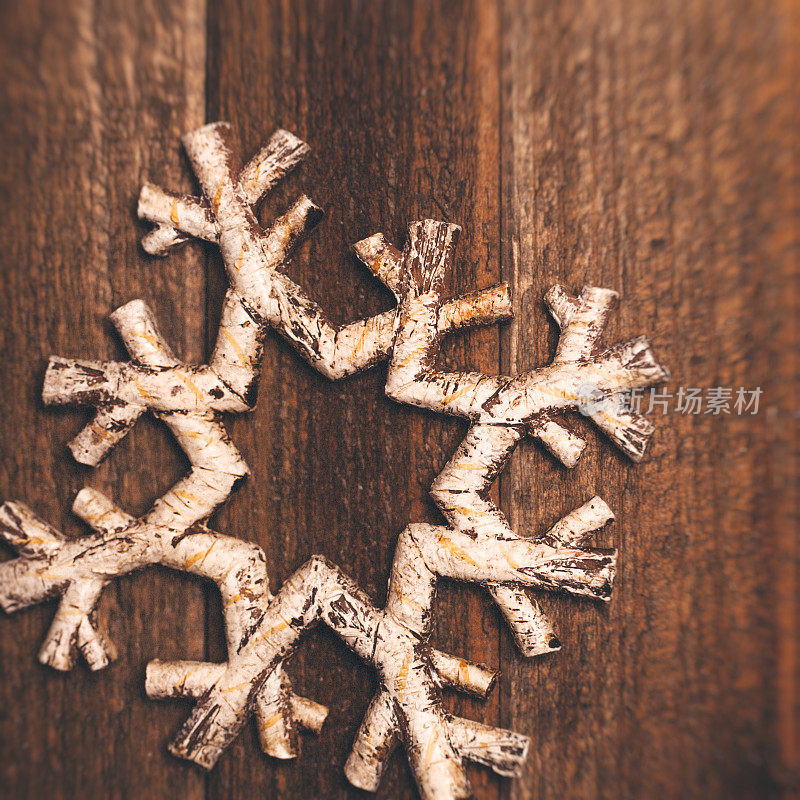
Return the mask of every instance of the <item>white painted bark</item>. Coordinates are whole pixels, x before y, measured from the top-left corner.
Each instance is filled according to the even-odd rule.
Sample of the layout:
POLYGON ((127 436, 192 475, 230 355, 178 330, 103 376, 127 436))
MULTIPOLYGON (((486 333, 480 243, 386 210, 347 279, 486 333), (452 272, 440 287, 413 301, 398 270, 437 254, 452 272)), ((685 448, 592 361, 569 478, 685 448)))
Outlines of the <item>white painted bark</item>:
MULTIPOLYGON (((574 466, 585 444, 550 418, 552 411, 578 407, 587 384, 612 397, 626 389, 649 385, 666 376, 643 337, 595 355, 609 309, 617 294, 607 289, 586 288, 578 298, 570 297, 562 287, 553 287, 545 298, 562 331, 552 365, 517 377, 488 376, 476 373, 439 373, 435 369, 440 333, 438 327, 441 285, 451 262, 460 228, 428 220, 412 224, 400 272, 396 265, 397 256, 377 240, 370 243, 381 258, 381 269, 388 272, 400 290, 399 329, 387 380, 387 394, 395 400, 469 418, 473 423, 464 441, 431 487, 431 495, 454 531, 471 536, 507 558, 510 550, 517 547, 519 538, 509 527, 504 515, 485 495, 522 438, 527 434, 537 437, 567 466, 574 466)), ((523 654, 533 656, 559 649, 561 643, 537 603, 518 585, 488 582, 486 588, 500 608, 523 654)), ((596 574, 587 573, 559 586, 573 593, 584 593, 608 600, 617 556, 611 552, 596 574), (597 583, 601 574, 608 578, 608 584, 597 583)), ((592 418, 618 442, 632 442, 633 432, 645 430, 638 422, 622 431, 624 421, 595 413, 592 418)), ((582 532, 594 532, 613 517, 599 497, 590 504, 609 513, 586 517, 592 526, 582 532)), ((552 544, 575 547, 576 564, 580 553, 588 554, 582 537, 541 539, 552 544)), ((642 451, 622 446, 632 457, 639 457, 642 451)), ((548 588, 546 578, 538 588, 548 588)))
MULTIPOLYGON (((279 268, 320 217, 321 211, 304 195, 266 231, 257 223, 253 209, 265 192, 302 159, 307 146, 282 130, 240 171, 227 124, 217 123, 188 134, 183 141, 205 197, 179 197, 147 184, 140 197, 140 215, 157 226, 142 244, 159 255, 193 237, 218 243, 230 283, 210 364, 182 365, 162 338, 147 307, 138 300, 121 307, 112 318, 133 360, 123 363, 50 359, 43 394, 47 403, 82 403, 96 408, 96 417, 71 444, 75 457, 96 465, 148 410, 168 425, 191 464, 190 472, 135 520, 94 489, 81 490, 73 508, 95 533, 68 541, 18 502, 0 507, 0 533, 19 556, 0 565, 0 605, 10 612, 56 597, 60 603, 39 658, 57 669, 70 669, 79 651, 94 670, 114 658, 113 646, 95 628, 94 609, 104 585, 120 576, 156 563, 213 580, 222 595, 228 654, 225 664, 151 661, 145 687, 150 697, 188 697, 198 702, 169 749, 210 769, 250 717, 255 717, 262 749, 277 758, 292 758, 299 753, 298 727, 320 730, 328 709, 293 692, 283 665, 307 630, 322 622, 377 671, 381 683, 357 736, 344 772, 354 785, 374 791, 394 747, 402 742, 423 799, 470 798, 464 760, 474 760, 504 775, 515 775, 525 758, 529 740, 519 734, 451 716, 442 705, 439 688, 447 686, 485 698, 497 678, 491 670, 430 648, 431 612, 439 577, 481 584, 500 606, 524 654, 533 655, 557 649, 560 642, 527 590, 554 590, 608 600, 617 553, 588 547, 588 539, 614 516, 600 498, 592 499, 537 538, 524 538, 511 531, 503 514, 484 496, 523 436, 536 436, 563 464, 574 465, 585 443, 550 417, 553 412, 576 407, 586 382, 610 397, 664 377, 644 338, 594 353, 614 292, 590 288, 574 299, 557 286, 546 297, 563 332, 552 365, 512 378, 434 371, 439 337, 448 332, 509 317, 508 287, 497 286, 443 303, 439 292, 455 248, 458 226, 426 221, 412 224, 403 255, 378 234, 354 245, 357 255, 399 299, 399 309, 338 328, 279 268), (269 591, 264 555, 258 547, 208 529, 203 522, 249 472, 219 420, 221 411, 244 412, 254 405, 265 331, 273 327, 325 376, 338 379, 391 357, 386 392, 396 400, 471 419, 468 435, 430 490, 448 525, 410 524, 398 538, 385 609, 378 609, 339 568, 316 555, 292 575, 274 597, 269 591)), ((650 429, 637 417, 595 412, 593 420, 633 457, 640 456, 650 429)))

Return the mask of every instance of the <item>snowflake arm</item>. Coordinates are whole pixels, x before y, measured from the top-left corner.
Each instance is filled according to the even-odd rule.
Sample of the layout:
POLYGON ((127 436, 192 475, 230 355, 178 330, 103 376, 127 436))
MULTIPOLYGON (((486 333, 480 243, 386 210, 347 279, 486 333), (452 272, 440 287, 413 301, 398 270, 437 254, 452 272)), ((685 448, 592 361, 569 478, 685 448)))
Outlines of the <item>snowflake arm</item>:
POLYGON ((393 747, 402 740, 422 795, 429 798, 470 797, 463 760, 479 760, 503 774, 515 774, 526 755, 527 740, 518 734, 453 718, 442 707, 438 689, 443 680, 485 694, 491 687, 494 677, 484 669, 459 664, 458 670, 474 677, 453 676, 455 658, 432 651, 429 645, 431 610, 439 577, 482 583, 491 582, 538 588, 561 588, 581 594, 605 591, 613 562, 608 551, 577 550, 574 544, 584 538, 586 528, 568 519, 559 525, 560 537, 551 532, 538 540, 509 539, 499 551, 494 541, 475 539, 442 526, 410 524, 400 536, 395 553, 386 608, 379 611, 347 576, 320 556, 313 558, 286 580, 244 648, 224 665, 204 665, 205 679, 184 692, 185 664, 154 662, 148 667, 147 694, 159 698, 177 693, 201 698, 170 747, 172 752, 210 769, 239 732, 248 717, 259 712, 252 695, 271 677, 275 664, 292 654, 302 634, 321 622, 329 626, 357 654, 377 669, 382 684, 365 717, 346 767, 348 778, 357 786, 374 790, 393 747))
MULTIPOLYGON (((572 298, 560 287, 553 287, 546 299, 562 330, 553 365, 515 378, 468 373, 442 373, 435 370, 439 337, 438 324, 439 295, 446 271, 450 269, 460 227, 428 220, 411 224, 404 256, 404 291, 400 302, 398 332, 387 380, 387 394, 397 400, 445 413, 466 416, 474 423, 457 452, 434 483, 430 494, 454 530, 492 541, 504 552, 508 540, 516 538, 501 511, 484 496, 526 432, 541 439, 542 428, 553 430, 550 412, 579 405, 584 384, 600 387, 610 394, 659 381, 667 374, 653 358, 646 340, 641 338, 592 357, 616 293, 602 289, 585 289, 579 298, 572 298)), ((560 642, 538 605, 519 586, 490 584, 486 587, 501 610, 521 651, 529 657, 560 648, 560 642)), ((543 441, 568 467, 575 464, 583 446, 559 426, 550 441, 543 441)), ((581 589, 607 600, 613 578, 615 555, 610 554, 608 568, 608 585, 599 587, 588 581, 581 589)), ((621 432, 628 421, 597 413, 594 418, 606 430, 621 432)), ((594 531, 614 516, 598 497, 604 509, 594 531)), ((627 429, 653 433, 638 419, 627 429)), ((634 442, 634 437, 615 436, 615 442, 634 442)), ((642 450, 625 448, 632 455, 640 458, 642 450)), ((580 582, 569 590, 579 592, 580 582)))
MULTIPOLYGON (((249 471, 218 417, 214 385, 205 394, 180 365, 159 331, 151 313, 142 301, 132 301, 111 316, 134 362, 120 366, 167 381, 177 379, 189 393, 184 401, 159 410, 156 415, 166 424, 191 462, 190 472, 156 501, 148 512, 137 521, 114 509, 98 513, 98 495, 89 502, 85 489, 76 499, 75 511, 99 532, 95 535, 66 541, 19 504, 7 503, 0 510, 0 532, 19 553, 18 558, 0 565, 0 604, 8 613, 61 595, 59 608, 39 654, 40 661, 60 670, 71 669, 79 652, 92 669, 103 669, 115 656, 114 648, 94 627, 94 607, 104 586, 117 577, 156 563, 200 575, 218 583, 225 603, 228 644, 235 652, 269 600, 263 554, 259 549, 198 525, 222 503, 249 471), (40 537, 42 529, 49 532, 47 548, 32 548, 26 544, 40 537)), ((139 403, 122 401, 108 364, 93 367, 51 359, 42 393, 49 402, 82 400, 98 408, 98 416, 73 444, 73 453, 95 464, 149 405, 141 402, 148 385, 139 381, 139 403), (98 418, 107 420, 110 430, 100 428, 98 418)), ((232 345, 227 351, 218 349, 212 362, 224 377, 242 376, 234 370, 244 363, 254 379, 260 362, 260 336, 242 318, 240 301, 229 296, 224 307, 220 334, 232 345), (233 371, 226 371, 226 359, 232 359, 233 371)), ((280 669, 275 678, 284 696, 272 735, 265 745, 282 758, 296 753, 294 707, 288 682, 280 669)))
POLYGON ((550 365, 515 377, 491 376, 478 373, 445 373, 434 370, 438 347, 438 321, 439 296, 445 272, 449 270, 460 227, 428 220, 411 224, 405 254, 408 283, 400 308, 400 321, 386 388, 387 394, 398 401, 487 423, 511 425, 529 423, 540 415, 577 407, 585 397, 584 386, 591 386, 608 396, 664 380, 668 373, 656 362, 646 338, 642 337, 620 344, 594 356, 572 360, 582 350, 573 340, 589 346, 599 335, 607 308, 606 290, 587 290, 578 301, 582 310, 580 331, 577 320, 565 319, 561 337, 563 360, 556 360, 550 365), (590 304, 597 293, 604 293, 603 302, 590 304))
MULTIPOLYGON (((255 191, 248 188, 247 177, 254 169, 239 171, 228 124, 215 123, 186 134, 184 144, 206 199, 179 198, 147 184, 140 197, 139 215, 159 225, 158 231, 172 226, 177 233, 166 236, 176 244, 190 236, 217 242, 233 289, 242 297, 257 323, 275 329, 315 368, 331 379, 337 379, 369 367, 388 356, 392 343, 394 314, 390 312, 361 320, 339 328, 331 323, 324 311, 279 269, 287 256, 282 251, 284 240, 283 235, 264 235, 251 209, 258 198, 255 191), (187 212, 184 220, 181 203, 185 204, 187 212)), ((507 287, 494 287, 476 296, 458 299, 444 314, 445 328, 455 329, 510 318, 507 287)), ((371 237, 355 247, 357 253, 370 266, 390 252, 389 246, 376 251, 378 239, 371 237)), ((392 289, 387 271, 377 266, 372 271, 392 289)), ((150 251, 165 252, 163 247, 154 245, 146 238, 144 244, 150 251)), ((283 141, 288 134, 277 132, 278 141, 283 141)), ((295 156, 296 152, 288 143, 284 148, 295 156)))

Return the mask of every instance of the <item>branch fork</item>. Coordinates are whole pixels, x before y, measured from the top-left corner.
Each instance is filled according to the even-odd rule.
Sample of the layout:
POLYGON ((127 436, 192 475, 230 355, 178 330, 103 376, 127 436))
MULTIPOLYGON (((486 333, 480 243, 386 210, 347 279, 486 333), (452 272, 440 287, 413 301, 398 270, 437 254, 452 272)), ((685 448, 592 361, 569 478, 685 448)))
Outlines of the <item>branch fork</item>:
MULTIPOLYGON (((232 288, 240 296, 257 324, 272 328, 293 345, 300 355, 325 376, 335 380, 373 366, 390 355, 394 332, 394 312, 387 312, 339 327, 332 325, 324 311, 279 269, 289 255, 286 244, 302 238, 319 219, 322 212, 306 198, 301 198, 283 222, 265 233, 258 224, 252 209, 272 181, 264 181, 268 163, 279 164, 283 174, 303 158, 307 149, 286 131, 278 131, 268 145, 240 173, 238 168, 228 123, 213 123, 184 136, 185 147, 205 198, 177 197, 148 183, 140 194, 139 217, 156 224, 156 230, 143 240, 144 248, 159 255, 193 237, 218 243, 232 288)), ((509 287, 502 285, 460 297, 442 306, 442 329, 446 332, 511 318, 509 287)), ((398 252, 379 233, 353 245, 358 256, 397 297, 398 252)))
POLYGON ((499 548, 496 540, 462 534, 444 526, 412 524, 400 534, 393 562, 386 607, 381 611, 340 569, 316 555, 286 580, 243 648, 225 664, 156 661, 148 665, 146 688, 149 697, 187 696, 199 701, 170 746, 170 752, 211 769, 251 715, 263 726, 258 698, 272 678, 276 665, 293 654, 302 635, 319 623, 327 625, 358 655, 376 668, 382 684, 367 710, 344 771, 353 785, 374 792, 394 746, 402 742, 423 798, 464 798, 472 796, 463 760, 479 761, 503 775, 516 775, 527 754, 527 736, 450 716, 442 705, 439 688, 446 685, 483 697, 491 690, 496 676, 486 669, 430 648, 431 611, 439 578, 524 587, 561 588, 578 595, 606 596, 613 571, 613 553, 579 548, 604 505, 598 500, 565 519, 538 541, 509 537, 499 548))
POLYGON ((251 715, 261 726, 263 717, 254 696, 271 680, 275 665, 292 654, 302 634, 321 622, 331 628, 346 644, 377 670, 382 684, 366 714, 344 771, 351 784, 373 792, 377 788, 388 758, 397 744, 403 742, 421 794, 426 798, 464 798, 472 796, 463 760, 482 762, 504 775, 516 775, 527 754, 528 737, 454 717, 443 709, 439 687, 446 685, 484 697, 493 684, 496 676, 484 668, 431 649, 427 640, 436 576, 417 556, 417 545, 408 530, 401 535, 395 557, 386 609, 379 610, 344 573, 318 555, 299 568, 283 585, 243 650, 225 664, 201 664, 199 670, 205 679, 186 685, 185 672, 198 669, 179 663, 150 662, 145 687, 150 697, 171 696, 176 693, 200 699, 194 711, 170 745, 170 752, 211 769, 251 715), (418 613, 411 627, 408 616, 397 617, 393 610, 406 604, 412 595, 418 613))

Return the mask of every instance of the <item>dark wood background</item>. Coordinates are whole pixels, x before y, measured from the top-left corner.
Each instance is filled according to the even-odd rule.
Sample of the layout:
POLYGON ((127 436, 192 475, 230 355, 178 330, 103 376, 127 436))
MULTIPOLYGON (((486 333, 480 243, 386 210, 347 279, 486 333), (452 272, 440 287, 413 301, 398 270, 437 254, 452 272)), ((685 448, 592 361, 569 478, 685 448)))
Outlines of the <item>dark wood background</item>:
MULTIPOLYGON (((513 783, 473 769, 477 797, 496 798, 790 798, 800 796, 797 403, 798 2, 634 0, 441 3, 230 0, 3 0, 0 24, 1 105, 0 236, 3 288, 0 306, 0 498, 23 500, 70 535, 82 532, 68 507, 82 485, 95 485, 138 514, 185 469, 169 435, 148 419, 95 472, 74 463, 64 447, 88 413, 46 410, 38 399, 46 356, 124 357, 105 315, 133 297, 145 298, 181 357, 202 362, 215 332, 224 280, 215 250, 192 245, 162 261, 141 253, 134 201, 144 180, 192 188, 178 135, 207 121, 227 118, 248 153, 280 124, 312 144, 312 160, 268 203, 266 218, 302 190, 326 209, 327 219, 291 266, 291 275, 340 322, 389 307, 389 297, 346 252, 352 242, 381 229, 399 244, 409 220, 428 215, 463 225, 457 289, 510 281, 518 314, 515 323, 456 337, 445 353, 449 365, 516 372, 548 361, 556 335, 540 301, 549 284, 612 286, 624 295, 608 336, 650 335, 676 386, 760 386, 764 391, 758 416, 662 416, 645 463, 634 467, 580 421, 590 447, 570 473, 532 444, 521 446, 499 484, 502 503, 518 532, 538 532, 597 491, 618 515, 605 538, 621 547, 621 569, 610 608, 550 596, 542 600, 565 645, 558 655, 525 662, 480 591, 447 585, 439 602, 436 639, 445 649, 502 669, 502 679, 487 704, 451 697, 456 712, 527 733, 533 741, 524 777, 513 783)), ((262 756, 250 725, 210 776, 166 755, 165 745, 190 705, 150 702, 143 696, 143 667, 150 658, 223 658, 219 610, 214 592, 183 574, 154 570, 116 582, 103 596, 102 613, 121 656, 106 672, 55 674, 34 660, 54 608, 40 607, 0 621, 0 795, 17 798, 359 798, 343 779, 342 765, 373 688, 373 674, 333 638, 319 632, 303 645, 291 671, 300 690, 332 708, 322 736, 305 738, 302 758, 282 764, 262 756)), ((261 544, 275 586, 312 553, 325 553, 382 603, 396 535, 408 521, 437 518, 425 491, 464 433, 463 424, 392 404, 383 395, 385 367, 337 384, 327 383, 272 336, 267 343, 258 410, 229 424, 254 474, 214 519, 217 529, 261 544)), ((407 766, 398 752, 377 795, 381 798, 415 798, 407 766)))

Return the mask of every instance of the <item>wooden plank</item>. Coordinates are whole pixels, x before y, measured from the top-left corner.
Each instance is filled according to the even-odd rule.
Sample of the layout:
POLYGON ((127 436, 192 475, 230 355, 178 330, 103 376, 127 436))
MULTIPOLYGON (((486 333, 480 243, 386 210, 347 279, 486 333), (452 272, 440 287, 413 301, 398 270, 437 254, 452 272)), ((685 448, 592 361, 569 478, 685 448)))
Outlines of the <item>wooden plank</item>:
MULTIPOLYGON (((184 469, 168 436, 146 420, 96 472, 76 466, 63 447, 87 415, 45 410, 37 399, 46 355, 122 357, 104 317, 133 296, 146 298, 181 356, 201 361, 215 330, 224 280, 216 252, 193 245, 161 262, 142 255, 132 211, 140 184, 149 177, 171 188, 191 185, 177 137, 205 119, 229 118, 246 152, 281 124, 309 140, 312 162, 273 197, 262 214, 268 219, 304 190, 328 211, 328 219, 290 267, 290 274, 340 322, 390 306, 389 297, 346 252, 351 242, 381 229, 400 245, 407 221, 427 215, 464 225, 456 290, 512 281, 518 317, 513 327, 464 334, 445 348, 449 366, 515 372, 549 361, 556 336, 540 301, 553 282, 613 286, 624 294, 606 341, 647 332, 675 376, 669 386, 759 386, 765 391, 756 417, 662 415, 646 463, 633 467, 580 420, 589 445, 578 468, 568 473, 533 445, 522 445, 502 486, 503 504, 520 533, 537 533, 597 491, 618 515, 603 541, 621 546, 621 569, 611 608, 545 597, 565 648, 550 658, 523 662, 484 596, 472 588, 444 586, 439 598, 438 645, 504 669, 491 701, 447 700, 457 713, 526 732, 534 738, 524 779, 511 783, 476 769, 471 772, 479 798, 793 797, 800 773, 798 622, 796 264, 797 113, 792 95, 798 18, 796 3, 602 1, 597 4, 535 0, 423 4, 215 1, 206 17, 204 0, 163 9, 160 4, 40 0, 2 11, 3 115, 0 248, 5 286, 0 337, 0 498, 19 498, 72 536, 83 531, 67 509, 80 486, 94 484, 137 513, 184 469)), ((122 658, 105 673, 54 675, 34 662, 52 606, 1 620, 0 783, 8 796, 353 797, 341 769, 375 682, 369 670, 324 633, 311 638, 290 667, 297 689, 332 707, 323 736, 306 738, 298 761, 280 764, 263 757, 249 727, 208 780, 165 753, 165 743, 189 707, 144 700, 141 675, 149 657, 224 657, 217 597, 184 576, 154 571, 107 589, 102 611, 122 658)), ((230 426, 254 474, 217 518, 218 529, 262 544, 276 586, 314 551, 330 557, 381 603, 397 534, 409 520, 438 519, 426 491, 464 433, 464 426, 392 404, 383 397, 385 368, 330 385, 270 336, 258 410, 230 426)), ((398 754, 377 797, 414 798, 408 770, 398 754)))
POLYGON ((796 448, 786 444, 796 432, 796 343, 797 279, 791 248, 797 141, 791 51, 796 5, 755 6, 745 3, 597 3, 507 2, 503 17, 503 267, 513 284, 522 322, 508 333, 503 365, 515 372, 549 358, 554 336, 546 337, 540 296, 556 280, 578 290, 584 283, 621 289, 623 305, 606 341, 647 332, 674 376, 670 386, 763 388, 758 416, 658 415, 658 430, 645 463, 633 467, 584 425, 591 445, 572 474, 533 450, 516 461, 506 487, 516 529, 538 529, 599 491, 618 515, 608 537, 621 546, 621 570, 609 611, 566 601, 547 601, 565 647, 556 657, 532 664, 505 658, 509 705, 502 721, 534 738, 525 778, 513 784, 511 798, 685 797, 790 797, 797 786, 797 580, 798 550, 790 490, 796 490, 796 448))
MULTIPOLYGON (((158 262, 141 253, 133 210, 141 181, 151 176, 175 185, 186 183, 177 137, 186 129, 203 123, 205 52, 204 2, 195 0, 165 9, 158 2, 125 3, 120 0, 53 2, 43 0, 3 6, 0 57, 3 76, 0 258, 4 275, 0 413, 0 497, 21 499, 69 535, 86 532, 68 511, 76 491, 87 484, 103 489, 132 512, 139 512, 184 469, 169 437, 152 423, 143 421, 102 467, 94 472, 75 463, 64 446, 87 418, 86 411, 60 412, 43 408, 39 399, 45 358, 51 353, 88 358, 124 357, 105 318, 110 311, 135 296, 150 302, 168 338, 186 359, 201 359, 205 332, 203 256, 196 251, 158 262)), ((105 591, 101 613, 120 652, 120 660, 104 672, 91 674, 82 666, 63 676, 37 664, 36 654, 54 610, 51 604, 2 620, 0 706, 0 784, 5 797, 203 797, 205 780, 192 769, 166 757, 163 746, 184 712, 178 705, 161 707, 143 698, 143 671, 147 658, 201 656, 204 648, 203 588, 182 575, 153 572, 121 582, 105 591)))
MULTIPOLYGON (((385 4, 223 2, 214 5, 210 19, 209 117, 229 119, 245 150, 252 150, 278 124, 296 132, 314 148, 309 164, 265 209, 267 219, 303 190, 326 210, 327 217, 288 273, 340 323, 390 306, 390 298, 348 253, 350 244, 379 230, 401 246, 408 221, 429 215, 463 224, 458 286, 477 288, 496 282, 499 274, 498 31, 494 7, 483 3, 385 4)), ((312 553, 322 553, 342 567, 381 604, 397 535, 407 522, 437 518, 426 491, 463 434, 463 426, 395 405, 384 397, 385 366, 335 385, 303 365, 287 346, 272 336, 267 341, 258 410, 248 418, 236 418, 230 429, 253 469, 253 476, 219 515, 218 529, 257 541, 265 549, 275 585, 284 579, 312 553)), ((210 797, 337 797, 354 796, 343 776, 343 766, 375 683, 370 670, 330 637, 322 635, 303 645, 290 670, 299 689, 332 709, 320 739, 304 737, 304 754, 294 763, 276 764, 259 755, 254 734, 248 729, 210 776, 210 797)), ((442 592, 438 642, 448 650, 497 665, 497 615, 479 592, 442 592)), ((449 363, 498 371, 498 329, 458 337, 448 352, 449 363)), ((395 756, 377 797, 405 799, 416 795, 403 756, 395 756)), ((469 716, 497 721, 497 699, 486 705, 454 699, 452 707, 469 716)), ((483 798, 497 797, 499 782, 475 770, 476 789, 483 798)))

